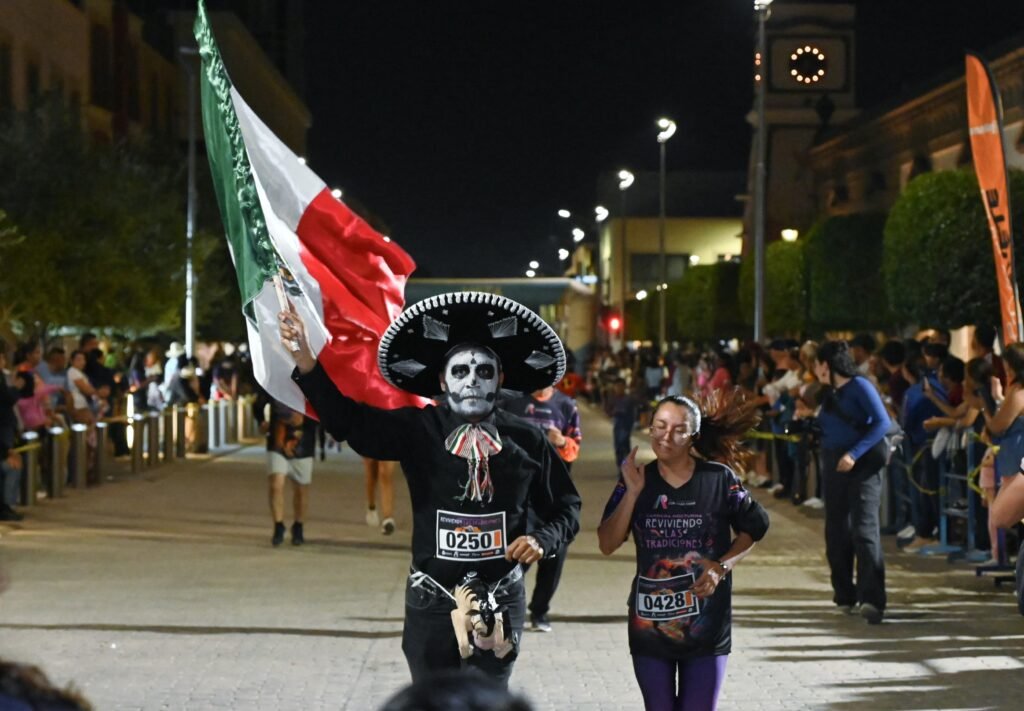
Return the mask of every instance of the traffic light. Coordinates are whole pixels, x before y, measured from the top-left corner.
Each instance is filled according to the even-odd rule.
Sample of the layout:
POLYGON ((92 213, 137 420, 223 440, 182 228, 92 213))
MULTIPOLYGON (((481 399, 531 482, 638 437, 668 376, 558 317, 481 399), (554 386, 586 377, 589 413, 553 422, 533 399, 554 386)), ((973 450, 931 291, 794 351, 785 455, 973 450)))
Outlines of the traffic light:
POLYGON ((607 307, 602 307, 601 318, 601 327, 611 335, 617 336, 622 334, 624 324, 622 315, 617 308, 607 307))

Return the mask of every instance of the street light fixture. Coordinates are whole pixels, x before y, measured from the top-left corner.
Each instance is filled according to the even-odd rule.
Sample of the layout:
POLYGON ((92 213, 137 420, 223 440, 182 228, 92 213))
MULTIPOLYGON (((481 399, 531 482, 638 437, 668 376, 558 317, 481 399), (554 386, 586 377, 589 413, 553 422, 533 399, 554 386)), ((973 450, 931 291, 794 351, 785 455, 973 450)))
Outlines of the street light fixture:
POLYGON ((566 209, 560 209, 557 213, 560 218, 567 219, 571 217, 571 212, 566 209))
MULTIPOLYGON (((657 121, 657 125, 661 130, 657 135, 660 159, 659 222, 659 282, 663 283, 667 280, 665 247, 666 195, 666 143, 676 132, 676 123, 669 118, 662 118, 657 121)), ((664 352, 666 349, 666 300, 665 289, 659 289, 659 325, 658 332, 659 346, 664 352)))
POLYGON ((620 312, 624 312, 626 296, 626 284, 628 271, 627 266, 627 196, 626 191, 635 183, 635 175, 628 170, 622 168, 617 175, 619 181, 618 185, 621 195, 621 224, 619 273, 621 277, 618 302, 620 307, 620 312))
POLYGON ((761 342, 765 336, 765 225, 767 176, 766 171, 766 161, 767 145, 765 108, 766 76, 766 41, 765 24, 770 12, 771 0, 754 0, 754 9, 757 16, 758 28, 755 72, 756 110, 757 123, 755 149, 755 174, 753 219, 754 227, 754 268, 755 275, 754 341, 761 342))
POLYGON ((600 223, 604 221, 608 218, 609 214, 608 209, 603 206, 599 205, 594 208, 595 214, 595 218, 596 222, 600 223))
POLYGON ((636 293, 636 298, 638 301, 642 301, 647 298, 648 294, 649 293, 645 290, 641 290, 636 293))
POLYGON ((799 235, 798 230, 791 228, 788 228, 781 230, 781 236, 784 241, 789 242, 794 242, 798 239, 799 235))
POLYGON ((657 121, 657 126, 662 130, 658 133, 657 138, 658 142, 663 144, 669 140, 676 132, 676 122, 666 118, 662 118, 657 121))
POLYGON ((331 195, 336 199, 341 199, 342 195, 343 195, 342 190, 338 188, 335 188, 331 190, 331 195))
POLYGON ((581 242, 585 237, 585 232, 581 228, 575 227, 572 231, 573 239, 575 243, 581 242))
POLYGON ((558 259, 563 262, 569 258, 570 254, 568 250, 564 248, 560 248, 558 251, 558 259))
POLYGON ((298 160, 299 164, 304 166, 308 163, 305 157, 300 156, 296 159, 298 160))
POLYGON ((695 254, 689 256, 689 261, 690 265, 695 266, 699 264, 701 259, 699 255, 695 254))
POLYGON ((532 269, 534 270, 539 268, 539 262, 535 260, 531 260, 533 261, 530 261, 528 266, 532 269))
POLYGON ((532 269, 528 269, 525 273, 527 277, 532 278, 536 276, 536 272, 532 269))

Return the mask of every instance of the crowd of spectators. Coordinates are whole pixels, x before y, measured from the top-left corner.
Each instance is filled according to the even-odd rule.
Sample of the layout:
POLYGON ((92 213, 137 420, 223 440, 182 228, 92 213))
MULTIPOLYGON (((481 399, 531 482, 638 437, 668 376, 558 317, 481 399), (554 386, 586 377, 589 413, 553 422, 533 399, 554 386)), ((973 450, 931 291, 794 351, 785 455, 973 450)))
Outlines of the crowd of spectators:
MULTIPOLYGON (((846 344, 857 373, 876 389, 891 421, 899 424, 887 441, 894 452, 886 465, 883 534, 895 536, 900 549, 909 554, 937 549, 944 515, 948 535, 967 548, 966 529, 971 528, 973 549, 964 551, 970 560, 996 570, 1007 568, 1019 541, 1018 530, 1001 531, 989 514, 1000 489, 1019 474, 1024 453, 1024 345, 1012 344, 997 355, 997 328, 982 324, 974 329, 967 362, 951 353, 949 331, 925 330, 917 338, 878 340, 870 333, 855 334, 846 344)), ((762 415, 758 430, 751 432, 743 477, 749 487, 765 487, 774 496, 808 508, 823 508, 821 447, 816 418, 829 387, 817 379, 814 368, 820 344, 779 338, 764 347, 754 342, 731 348, 719 343, 715 348, 684 347, 661 356, 658 348, 595 349, 582 377, 578 395, 603 408, 613 423, 616 465, 630 452, 630 434, 645 426, 645 415, 659 398, 671 394, 708 397, 717 391, 739 388, 762 415)))
POLYGON ((0 520, 20 520, 24 514, 15 509, 20 502, 24 460, 18 450, 27 433, 35 433, 42 446, 39 454, 46 460, 52 453, 48 440, 74 424, 85 426, 87 482, 93 477, 96 459, 97 423, 106 422, 111 455, 118 457, 129 455, 126 415, 161 411, 165 408, 222 399, 235 399, 255 389, 251 366, 244 346, 236 349, 230 344, 214 344, 202 362, 195 357, 188 357, 180 343, 174 342, 165 348, 154 340, 119 342, 111 339, 103 343, 95 333, 88 332, 75 339, 28 340, 13 347, 0 339, 0 493, 0 520))

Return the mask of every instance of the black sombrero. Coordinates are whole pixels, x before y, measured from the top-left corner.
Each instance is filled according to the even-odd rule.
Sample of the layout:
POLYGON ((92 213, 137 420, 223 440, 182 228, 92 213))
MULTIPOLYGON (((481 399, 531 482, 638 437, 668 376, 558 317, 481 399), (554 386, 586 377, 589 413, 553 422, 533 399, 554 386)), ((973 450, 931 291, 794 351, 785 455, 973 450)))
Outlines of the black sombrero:
POLYGON ((378 365, 385 379, 395 387, 426 397, 436 397, 440 392, 440 376, 445 357, 454 347, 464 343, 473 343, 488 347, 498 355, 505 378, 503 388, 531 392, 557 383, 564 375, 566 364, 565 352, 559 337, 541 317, 523 305, 500 295, 478 292, 454 292, 431 297, 409 307, 390 325, 382 337, 378 349, 378 365))

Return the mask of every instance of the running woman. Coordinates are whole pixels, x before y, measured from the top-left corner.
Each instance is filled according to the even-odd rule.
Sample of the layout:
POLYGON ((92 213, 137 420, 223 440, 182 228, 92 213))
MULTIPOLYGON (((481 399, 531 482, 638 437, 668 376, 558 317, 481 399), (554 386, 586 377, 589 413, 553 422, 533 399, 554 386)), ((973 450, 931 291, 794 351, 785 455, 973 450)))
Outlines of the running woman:
POLYGON ((739 439, 756 424, 757 412, 733 392, 719 393, 705 401, 703 408, 686 397, 670 396, 661 400, 654 411, 650 433, 656 460, 644 465, 636 463, 636 447, 622 464, 620 478, 608 502, 598 532, 601 551, 610 556, 632 533, 636 547, 637 569, 628 598, 629 618, 628 637, 636 676, 647 711, 709 711, 715 709, 731 647, 731 571, 765 534, 769 524, 767 512, 750 496, 729 464, 739 455, 739 439))

